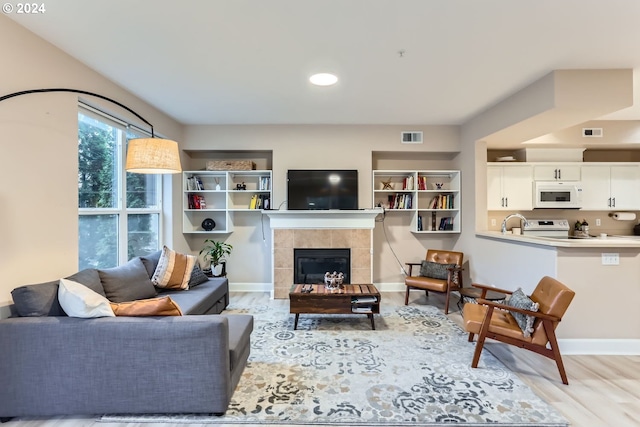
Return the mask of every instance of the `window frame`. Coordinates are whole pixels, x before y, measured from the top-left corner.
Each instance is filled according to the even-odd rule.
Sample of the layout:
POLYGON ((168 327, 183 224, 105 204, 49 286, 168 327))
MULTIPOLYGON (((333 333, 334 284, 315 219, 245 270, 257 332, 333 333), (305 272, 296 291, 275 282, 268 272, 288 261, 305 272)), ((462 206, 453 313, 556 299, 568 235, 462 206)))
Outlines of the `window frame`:
MULTIPOLYGON (((129 215, 135 215, 156 214, 158 218, 158 228, 157 233, 158 249, 162 248, 164 240, 163 182, 162 175, 146 175, 155 177, 156 207, 130 208, 126 207, 127 187, 127 172, 125 171, 127 135, 133 133, 138 137, 151 137, 151 133, 139 127, 115 117, 92 106, 79 102, 78 111, 78 122, 81 114, 119 130, 118 134, 116 165, 117 193, 115 207, 109 208, 88 208, 78 207, 78 221, 83 216, 117 215, 117 248, 118 254, 117 261, 119 266, 128 262, 128 252, 129 234, 128 225, 129 215)), ((79 246, 81 237, 79 234, 78 239, 79 246)))

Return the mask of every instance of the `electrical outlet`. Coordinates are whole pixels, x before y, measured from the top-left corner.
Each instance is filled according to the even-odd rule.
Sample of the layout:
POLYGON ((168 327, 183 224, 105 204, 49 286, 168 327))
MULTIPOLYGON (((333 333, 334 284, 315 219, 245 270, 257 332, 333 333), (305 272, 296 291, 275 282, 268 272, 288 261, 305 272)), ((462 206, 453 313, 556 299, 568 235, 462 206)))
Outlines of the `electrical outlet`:
POLYGON ((491 220, 491 226, 496 226, 497 224, 496 220, 497 219, 493 218, 491 220))
POLYGON ((596 227, 597 226, 601 226, 601 219, 597 218, 595 222, 596 227))
POLYGON ((603 253, 601 254, 602 258, 602 265, 619 265, 619 253, 603 253))

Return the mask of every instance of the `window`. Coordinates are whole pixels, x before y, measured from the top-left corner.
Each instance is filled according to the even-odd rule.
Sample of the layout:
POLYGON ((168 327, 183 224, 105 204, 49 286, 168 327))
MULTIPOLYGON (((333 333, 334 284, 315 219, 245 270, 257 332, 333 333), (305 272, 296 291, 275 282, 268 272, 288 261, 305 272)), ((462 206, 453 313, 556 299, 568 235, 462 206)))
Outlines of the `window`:
POLYGON ((79 161, 78 180, 79 210, 79 268, 109 268, 124 263, 132 257, 149 253, 159 249, 161 240, 161 196, 162 192, 160 175, 137 174, 127 173, 124 169, 127 140, 145 136, 143 132, 107 116, 81 107, 78 117, 78 145, 79 161))

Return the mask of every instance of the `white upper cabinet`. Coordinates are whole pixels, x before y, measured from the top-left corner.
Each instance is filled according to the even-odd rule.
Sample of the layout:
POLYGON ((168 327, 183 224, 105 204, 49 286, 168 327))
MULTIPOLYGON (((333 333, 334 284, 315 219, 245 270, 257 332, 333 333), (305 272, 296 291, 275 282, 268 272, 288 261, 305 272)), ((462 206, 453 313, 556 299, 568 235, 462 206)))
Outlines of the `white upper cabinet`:
POLYGON ((640 210, 640 167, 637 165, 582 165, 582 210, 640 210))
POLYGON ((561 164, 554 164, 542 165, 534 165, 534 181, 581 181, 581 165, 561 164))
POLYGON ((532 166, 523 164, 517 165, 493 165, 489 164, 487 168, 487 206, 488 210, 533 210, 533 170, 532 166))

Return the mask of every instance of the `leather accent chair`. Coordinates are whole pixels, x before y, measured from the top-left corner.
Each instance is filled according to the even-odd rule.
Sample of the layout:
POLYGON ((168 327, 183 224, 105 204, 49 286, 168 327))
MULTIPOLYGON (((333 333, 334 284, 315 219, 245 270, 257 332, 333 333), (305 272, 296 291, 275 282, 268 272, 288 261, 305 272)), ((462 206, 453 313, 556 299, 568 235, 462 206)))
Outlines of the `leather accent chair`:
POLYGON ((537 312, 512 307, 483 299, 488 289, 511 295, 512 291, 505 290, 483 285, 471 284, 482 291, 478 304, 468 303, 463 306, 463 316, 464 326, 469 335, 469 342, 473 341, 474 335, 478 335, 476 347, 471 366, 477 368, 486 337, 488 338, 529 350, 555 360, 563 383, 568 384, 567 378, 556 338, 555 331, 576 293, 554 278, 545 276, 539 282, 530 297, 532 301, 540 304, 537 312), (530 337, 526 337, 513 316, 511 311, 534 316, 533 331, 530 337))
POLYGON ((448 314, 450 294, 462 287, 462 276, 463 252, 428 249, 424 260, 444 264, 454 264, 457 266, 448 269, 448 274, 446 279, 433 278, 422 276, 413 276, 412 268, 415 266, 421 266, 422 263, 405 263, 409 268, 408 275, 405 279, 406 292, 405 297, 405 305, 408 305, 409 293, 411 289, 425 290, 428 299, 429 291, 440 293, 446 293, 445 314, 448 314))

